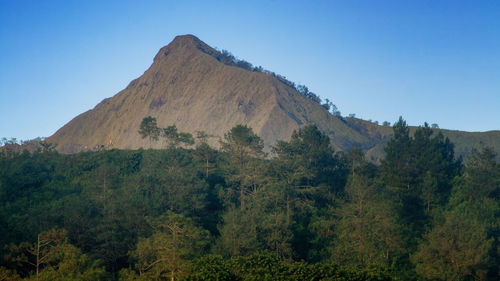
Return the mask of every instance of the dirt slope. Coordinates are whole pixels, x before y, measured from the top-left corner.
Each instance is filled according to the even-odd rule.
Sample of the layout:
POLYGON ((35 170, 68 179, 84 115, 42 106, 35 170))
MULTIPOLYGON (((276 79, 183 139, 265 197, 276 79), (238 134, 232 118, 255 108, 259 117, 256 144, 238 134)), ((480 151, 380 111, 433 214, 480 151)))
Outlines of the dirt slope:
POLYGON ((276 78, 265 73, 251 71, 223 63, 217 59, 218 52, 192 35, 177 36, 168 46, 162 48, 155 57, 152 65, 142 76, 132 82, 123 90, 114 96, 104 100, 94 108, 76 117, 50 137, 48 141, 57 144, 58 151, 70 153, 111 143, 114 148, 164 147, 164 143, 151 144, 148 140, 142 140, 137 132, 142 118, 149 115, 157 118, 159 127, 164 127, 174 124, 182 131, 193 133, 202 130, 210 134, 221 136, 236 124, 246 124, 263 138, 267 147, 273 144, 279 139, 287 140, 293 131, 302 125, 313 122, 332 137, 337 148, 342 149, 354 143, 367 143, 368 138, 357 132, 291 87, 286 85, 276 78))
MULTIPOLYGON (((234 62, 223 58, 220 53, 192 35, 178 36, 168 45, 160 49, 149 69, 141 76, 133 81, 123 90, 112 97, 102 101, 94 108, 76 117, 46 140, 56 144, 59 152, 70 153, 91 149, 103 145, 110 148, 133 149, 143 147, 165 148, 164 142, 151 143, 141 138, 137 132, 143 117, 150 116, 157 118, 160 128, 175 124, 180 131, 194 133, 204 131, 217 137, 211 138, 211 144, 217 146, 219 137, 223 136, 229 129, 238 124, 245 124, 253 128, 264 140, 267 149, 278 140, 288 140, 294 130, 305 124, 314 123, 331 137, 333 145, 337 150, 347 150, 355 144, 368 151, 370 156, 375 161, 383 155, 383 146, 391 136, 392 129, 354 118, 337 118, 331 114, 318 104, 301 94, 295 89, 275 76, 238 67, 234 62)), ((472 133, 444 130, 443 133, 456 143, 459 154, 466 154, 470 147, 477 147, 479 143, 492 144, 500 149, 500 132, 472 133)))

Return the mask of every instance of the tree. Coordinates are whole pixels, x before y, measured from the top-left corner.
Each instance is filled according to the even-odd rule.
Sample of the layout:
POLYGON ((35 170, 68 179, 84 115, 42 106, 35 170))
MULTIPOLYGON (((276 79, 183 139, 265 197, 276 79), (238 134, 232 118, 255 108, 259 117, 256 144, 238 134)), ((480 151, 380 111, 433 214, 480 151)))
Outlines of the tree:
POLYGON ((65 242, 66 236, 66 232, 63 230, 53 229, 49 231, 41 233, 37 235, 37 241, 33 244, 23 243, 16 247, 12 248, 13 251, 18 253, 17 260, 28 264, 34 267, 37 278, 43 266, 47 264, 57 255, 59 250, 59 246, 65 242))
POLYGON ((192 134, 184 132, 180 132, 178 136, 178 140, 179 142, 189 146, 194 145, 195 142, 193 137, 192 134))
POLYGON ((497 238, 500 228, 500 220, 497 216, 500 212, 500 204, 497 199, 500 189, 500 169, 496 162, 494 153, 486 147, 482 152, 473 151, 466 164, 464 175, 456 180, 448 203, 445 207, 445 211, 437 217, 433 227, 424 237, 424 242, 420 244, 417 252, 412 257, 412 261, 416 266, 417 272, 425 278, 441 278, 447 280, 458 280, 472 278, 479 280, 494 280, 498 278, 498 266, 499 255, 497 238))
POLYGON ((402 117, 393 125, 394 136, 387 144, 385 148, 386 156, 381 162, 381 169, 380 178, 388 190, 393 196, 394 202, 398 207, 399 222, 404 229, 409 248, 416 249, 415 237, 418 237, 424 233, 425 227, 430 221, 430 211, 435 207, 445 203, 449 195, 453 178, 459 174, 460 162, 454 159, 453 144, 439 133, 433 137, 433 131, 426 123, 416 130, 412 138, 409 134, 409 129, 402 117))
POLYGON ((424 126, 418 128, 415 132, 412 142, 412 166, 415 188, 416 195, 420 197, 424 204, 426 212, 429 213, 433 207, 446 204, 451 188, 452 180, 459 174, 461 165, 460 160, 455 160, 453 144, 439 132, 434 135, 434 131, 425 122, 424 126))
POLYGON ((400 117, 398 121, 393 126, 394 136, 387 144, 384 149, 386 154, 385 158, 381 160, 381 173, 382 181, 393 189, 398 190, 405 189, 410 190, 413 186, 413 174, 411 163, 411 140, 408 127, 405 121, 400 117))
POLYGON ((54 229, 41 233, 37 236, 37 240, 34 244, 22 243, 18 246, 11 246, 11 252, 12 258, 19 262, 28 264, 33 266, 35 272, 28 280, 102 280, 106 276, 104 268, 100 266, 98 261, 92 261, 77 248, 69 243, 66 236, 66 231, 61 229, 54 229))
POLYGON ((471 277, 480 272, 474 272, 480 269, 487 265, 490 252, 494 238, 488 238, 486 226, 482 224, 467 214, 458 210, 454 210, 443 214, 445 218, 444 223, 439 223, 428 233, 424 236, 425 242, 419 246, 418 250, 412 258, 412 260, 415 264, 417 273, 426 278, 450 280, 461 280, 467 276, 471 277))
POLYGON ((193 134, 182 132, 179 133, 177 128, 175 125, 171 125, 166 128, 163 129, 163 138, 164 136, 169 147, 175 147, 179 145, 181 143, 188 145, 193 145, 194 143, 194 139, 192 135, 193 134))
POLYGON ((139 133, 143 139, 145 138, 149 138, 151 142, 153 141, 157 141, 159 138, 161 130, 160 129, 157 125, 157 123, 156 118, 150 116, 143 118, 143 119, 140 125, 139 133))
POLYGON ((335 227, 337 236, 333 244, 332 258, 342 263, 366 267, 375 265, 382 266, 390 266, 402 251, 402 239, 392 208, 382 190, 378 190, 374 182, 375 174, 375 167, 370 163, 366 162, 363 152, 359 149, 353 149, 347 156, 351 169, 346 190, 346 202, 341 205, 335 227))
POLYGON ((0 266, 0 280, 5 281, 16 281, 21 279, 19 275, 13 270, 11 270, 2 266, 0 266))
POLYGON ((342 263, 355 265, 363 267, 367 267, 375 265, 382 266, 389 266, 396 261, 403 249, 401 234, 397 223, 389 204, 381 197, 375 195, 376 192, 373 187, 364 185, 360 183, 353 182, 348 188, 349 201, 344 204, 340 210, 340 217, 338 221, 335 225, 337 236, 334 242, 333 254, 332 258, 342 263))
POLYGON ((331 111, 333 115, 337 117, 341 117, 341 113, 338 109, 336 105, 332 103, 330 103, 331 111))
POLYGON ((305 96, 307 96, 309 94, 309 90, 307 86, 298 84, 296 88, 298 92, 305 96))
POLYGON ((206 142, 202 142, 201 144, 197 146, 195 152, 194 150, 193 156, 194 158, 199 160, 204 163, 203 164, 205 169, 205 177, 208 178, 209 176, 209 172, 213 170, 214 170, 215 162, 217 158, 218 155, 216 150, 210 147, 206 142))
POLYGON ((459 185, 456 189, 462 196, 461 200, 467 200, 473 202, 482 202, 485 198, 490 199, 498 198, 500 191, 500 166, 496 160, 496 153, 491 148, 485 147, 480 151, 473 149, 467 160, 465 167, 465 171, 462 184, 459 185))
POLYGON ((167 126, 169 127, 163 129, 163 138, 164 136, 169 147, 176 147, 179 142, 179 136, 177 127, 174 125, 170 126, 167 126))
POLYGON ((191 220, 181 215, 173 213, 169 211, 164 215, 152 220, 153 235, 147 238, 141 238, 138 243, 136 249, 132 252, 132 256, 137 260, 136 267, 139 271, 139 275, 151 279, 158 280, 168 276, 171 281, 178 279, 184 273, 188 270, 190 261, 202 253, 206 244, 208 236, 208 231, 194 225, 191 220))
POLYGON ((330 106, 329 101, 330 100, 326 99, 324 104, 322 104, 322 106, 325 110, 329 111, 330 110, 330 106))
POLYGON ((219 226, 220 237, 217 242, 216 251, 217 252, 227 257, 249 255, 262 247, 258 244, 256 218, 252 216, 253 214, 247 209, 242 210, 230 206, 227 211, 222 215, 223 224, 219 226))
POLYGON ((208 142, 208 138, 213 136, 207 134, 205 131, 196 131, 196 138, 202 143, 206 143, 208 142))
POLYGON ((56 150, 56 145, 52 143, 50 143, 46 141, 43 140, 39 142, 39 144, 41 147, 41 151, 44 152, 55 152, 56 150))
POLYGON ((222 150, 230 154, 232 158, 239 163, 242 164, 248 161, 250 157, 260 157, 264 156, 263 147, 263 140, 256 134, 255 134, 251 128, 244 125, 237 125, 224 135, 224 139, 220 142, 222 150))
POLYGON ((225 64, 229 65, 233 65, 236 59, 232 53, 227 50, 222 50, 222 51, 218 53, 217 60, 218 60, 225 64))
POLYGON ((335 176, 336 164, 337 164, 333 149, 329 145, 330 141, 328 137, 319 131, 315 125, 307 125, 292 133, 290 142, 282 141, 278 141, 273 149, 273 153, 275 157, 273 160, 273 169, 278 179, 284 183, 284 191, 286 206, 286 217, 289 222, 292 215, 299 206, 310 206, 314 198, 314 194, 318 192, 320 183, 333 184, 333 180, 323 179, 326 174, 330 177, 335 176))
POLYGON ((224 260, 222 256, 214 255, 207 255, 195 260, 191 269, 191 274, 185 278, 189 281, 191 281, 217 280, 218 281, 229 281, 238 280, 237 276, 236 276, 231 272, 230 263, 224 260))
POLYGON ((340 192, 345 184, 345 173, 343 173, 345 167, 340 158, 336 155, 334 150, 330 145, 330 138, 319 130, 316 125, 312 124, 300 128, 298 131, 293 131, 290 142, 279 141, 273 149, 273 152, 278 160, 282 162, 282 168, 291 167, 291 171, 286 172, 286 175, 295 177, 295 188, 312 188, 322 186, 328 190, 324 191, 332 196, 336 193, 340 192))
MULTIPOLYGON (((343 190, 346 175, 345 164, 340 157, 334 153, 334 149, 330 145, 330 138, 321 132, 315 125, 311 124, 301 128, 293 133, 289 142, 279 141, 273 149, 274 158, 272 162, 273 173, 280 183, 278 186, 283 197, 283 213, 286 225, 293 229, 294 234, 288 243, 294 248, 296 257, 303 258, 307 257, 313 246, 322 249, 324 245, 321 237, 326 233, 330 233, 328 229, 324 231, 314 231, 310 224, 315 215, 322 212, 329 213, 328 206, 334 202, 336 198, 343 190)), ((319 215, 319 219, 314 222, 319 226, 329 225, 328 220, 323 220, 324 216, 319 215)))
POLYGON ((258 168, 259 164, 256 158, 262 158, 266 155, 263 151, 263 140, 250 128, 245 125, 237 125, 224 135, 224 140, 220 141, 222 151, 227 153, 231 167, 229 167, 231 175, 230 179, 233 185, 239 189, 240 196, 239 197, 241 210, 245 209, 245 194, 249 187, 255 191, 262 181, 258 168))
POLYGON ((57 255, 52 257, 50 260, 50 266, 45 267, 40 273, 38 277, 31 277, 26 280, 49 281, 68 281, 73 280, 77 281, 98 280, 107 280, 109 277, 105 270, 98 261, 93 261, 86 255, 81 253, 79 249, 66 242, 59 246, 57 255))

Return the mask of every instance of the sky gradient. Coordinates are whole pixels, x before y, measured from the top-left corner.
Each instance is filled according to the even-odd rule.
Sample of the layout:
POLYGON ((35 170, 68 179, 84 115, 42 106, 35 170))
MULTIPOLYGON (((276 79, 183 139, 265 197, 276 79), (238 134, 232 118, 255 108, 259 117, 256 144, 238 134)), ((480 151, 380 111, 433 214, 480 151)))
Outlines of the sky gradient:
POLYGON ((79 114, 91 109, 103 99, 114 95, 143 73, 151 64, 155 53, 179 34, 193 34, 211 46, 231 51, 235 56, 285 76, 292 81, 306 85, 323 99, 327 98, 335 103, 344 116, 353 113, 364 119, 394 122, 401 115, 411 125, 420 125, 424 122, 437 123, 442 128, 470 131, 500 130, 500 1, 441 1, 437 0, 393 1, 128 1, 46 1, 0 0, 0 137, 15 137, 22 140, 49 136, 79 114))

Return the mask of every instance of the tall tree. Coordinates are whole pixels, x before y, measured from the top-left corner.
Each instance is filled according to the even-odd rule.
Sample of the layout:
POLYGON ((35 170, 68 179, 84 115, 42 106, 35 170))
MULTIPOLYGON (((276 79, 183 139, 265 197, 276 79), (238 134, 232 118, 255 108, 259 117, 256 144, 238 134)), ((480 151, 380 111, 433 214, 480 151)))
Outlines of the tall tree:
POLYGON ((398 256, 402 251, 402 238, 392 208, 383 191, 377 188, 374 182, 375 168, 372 164, 365 161, 363 152, 359 149, 354 149, 347 156, 350 166, 350 174, 345 193, 347 201, 339 208, 335 231, 337 236, 333 244, 333 259, 340 262, 365 267, 376 265, 389 267, 395 262, 398 256))
POLYGON ((412 259, 418 273, 422 276, 428 278, 438 278, 446 280, 458 280, 470 278, 478 280, 497 280, 499 276, 498 260, 499 261, 498 239, 500 231, 500 203, 498 196, 500 189, 500 168, 495 159, 495 154, 487 148, 480 152, 473 151, 466 164, 464 175, 456 181, 453 187, 452 194, 444 212, 436 220, 432 229, 425 235, 422 243, 412 259))
POLYGON ((393 125, 394 135, 385 148, 386 156, 381 162, 380 171, 380 181, 392 195, 397 208, 398 220, 404 233, 408 249, 414 251, 417 245, 415 237, 420 237, 425 231, 425 227, 431 223, 431 208, 444 204, 448 198, 453 178, 459 174, 460 161, 454 160, 453 145, 449 140, 444 138, 440 133, 433 137, 433 130, 426 124, 416 130, 412 138, 409 133, 409 129, 405 121, 401 118, 393 125))
POLYGON ((224 139, 220 141, 221 148, 225 153, 226 151, 230 166, 225 170, 230 174, 229 178, 232 185, 239 190, 239 202, 241 211, 245 209, 245 197, 247 193, 252 192, 255 194, 263 183, 263 179, 260 172, 262 171, 258 158, 262 158, 266 155, 263 151, 263 140, 250 128, 245 125, 237 125, 224 135, 224 139))
POLYGON ((41 269, 52 261, 60 249, 60 245, 64 243, 66 238, 66 234, 65 230, 53 229, 52 230, 38 234, 36 243, 31 244, 27 243, 23 243, 18 246, 11 247, 14 257, 17 253, 17 260, 33 266, 36 278, 39 276, 41 269))
POLYGON ((217 151, 211 147, 205 142, 203 142, 197 146, 193 154, 193 157, 202 163, 204 170, 205 178, 208 178, 211 171, 212 172, 215 168, 215 163, 218 156, 217 151))
POLYGON ((150 142, 157 141, 159 138, 161 131, 159 127, 157 126, 157 122, 156 118, 149 116, 146 117, 142 119, 140 126, 139 131, 138 131, 142 138, 149 138, 150 142))
POLYGON ((222 150, 228 153, 233 161, 240 165, 243 165, 250 160, 251 157, 260 157, 264 156, 263 147, 263 141, 258 135, 253 132, 252 128, 248 127, 245 125, 237 125, 224 135, 224 139, 220 142, 222 150))
POLYGON ((99 280, 103 280, 106 276, 104 268, 100 266, 98 261, 92 261, 77 248, 69 243, 66 235, 66 231, 61 229, 54 229, 38 234, 37 241, 33 243, 21 243, 20 245, 11 247, 11 257, 17 261, 22 263, 31 265, 34 272, 26 280, 99 280))
POLYGON ((428 233, 424 236, 425 242, 420 245, 418 251, 412 256, 412 260, 416 265, 416 271, 423 277, 431 279, 454 280, 462 280, 468 277, 472 277, 477 280, 486 280, 484 275, 481 270, 488 267, 489 257, 489 253, 492 248, 494 238, 488 238, 488 234, 486 226, 471 216, 464 210, 455 209, 444 213, 444 222, 437 223, 435 227, 428 233))
POLYGON ((132 255, 137 261, 136 266, 139 272, 140 276, 153 280, 161 280, 168 277, 171 281, 179 279, 187 270, 189 265, 189 261, 200 255, 205 247, 208 236, 208 232, 194 225, 191 220, 181 215, 168 212, 165 215, 153 220, 152 225, 154 231, 152 236, 140 239, 132 255))
POLYGON ((398 191, 402 189, 410 190, 413 186, 414 182, 413 173, 411 149, 411 139, 409 135, 409 129, 405 121, 400 117, 398 121, 393 126, 393 130, 394 134, 392 139, 388 141, 388 142, 384 149, 386 154, 384 159, 381 160, 381 173, 382 181, 388 185, 392 189, 398 191))
POLYGON ((324 249, 322 240, 323 234, 330 233, 330 228, 322 229, 330 224, 324 214, 330 213, 328 209, 342 192, 345 184, 346 176, 346 165, 342 158, 338 156, 330 145, 330 139, 313 124, 309 124, 294 132, 289 142, 279 140, 273 150, 275 157, 272 162, 273 174, 281 183, 283 190, 285 208, 284 212, 287 223, 294 233, 291 243, 295 251, 295 258, 307 258, 310 254, 311 247, 315 245, 318 251, 324 249), (315 218, 314 225, 322 227, 316 228, 310 225, 311 218, 315 218))
POLYGON ((334 150, 330 145, 330 141, 329 137, 320 131, 315 124, 309 124, 292 133, 290 142, 278 141, 272 152, 276 155, 278 167, 278 174, 286 180, 296 191, 303 190, 303 191, 322 190, 323 193, 322 198, 316 198, 318 203, 323 201, 328 198, 331 199, 337 194, 341 193, 346 181, 346 166, 342 159, 336 155, 334 150))
POLYGON ((258 244, 256 218, 252 216, 249 209, 240 209, 232 207, 229 207, 222 217, 223 221, 219 228, 220 236, 217 242, 216 248, 216 252, 227 257, 249 255, 262 247, 258 244))

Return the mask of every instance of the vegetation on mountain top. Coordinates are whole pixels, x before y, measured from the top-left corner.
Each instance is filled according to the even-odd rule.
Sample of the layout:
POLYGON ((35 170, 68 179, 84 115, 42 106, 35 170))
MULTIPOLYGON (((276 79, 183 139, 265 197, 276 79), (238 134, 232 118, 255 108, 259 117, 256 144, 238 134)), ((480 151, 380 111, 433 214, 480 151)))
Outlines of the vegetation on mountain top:
MULTIPOLYGON (((246 60, 236 58, 232 53, 227 50, 216 50, 215 54, 212 54, 217 60, 227 65, 234 66, 250 71, 264 73, 275 78, 279 81, 287 86, 291 87, 312 101, 316 103, 321 104, 322 100, 318 95, 310 91, 307 86, 295 83, 290 81, 284 76, 271 71, 265 69, 261 66, 254 66, 246 60)), ((330 108, 334 109, 331 114, 340 114, 335 105, 327 100, 324 106, 328 106, 327 112, 330 108)))

